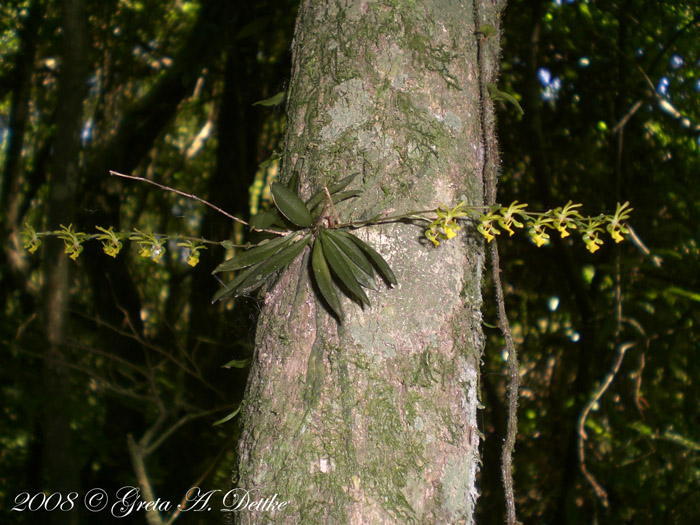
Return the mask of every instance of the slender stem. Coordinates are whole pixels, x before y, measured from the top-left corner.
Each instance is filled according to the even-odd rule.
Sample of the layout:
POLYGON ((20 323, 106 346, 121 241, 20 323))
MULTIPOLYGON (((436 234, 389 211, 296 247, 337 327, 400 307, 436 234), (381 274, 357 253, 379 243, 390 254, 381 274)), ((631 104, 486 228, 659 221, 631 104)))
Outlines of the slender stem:
POLYGON ((123 174, 110 170, 110 175, 135 180, 145 182, 156 186, 164 190, 172 192, 200 202, 211 208, 230 219, 241 224, 248 226, 247 222, 239 218, 232 215, 213 204, 195 195, 186 193, 181 191, 161 184, 145 178, 123 174))
POLYGON ((490 246, 493 282, 496 298, 498 313, 499 326, 503 335, 508 356, 507 360, 509 373, 509 379, 507 399, 508 403, 507 435, 503 445, 501 463, 504 488, 506 500, 507 516, 507 521, 509 525, 517 524, 512 469, 513 456, 517 435, 517 412, 520 382, 519 369, 519 363, 505 307, 503 288, 500 275, 500 266, 499 255, 496 240, 490 246))

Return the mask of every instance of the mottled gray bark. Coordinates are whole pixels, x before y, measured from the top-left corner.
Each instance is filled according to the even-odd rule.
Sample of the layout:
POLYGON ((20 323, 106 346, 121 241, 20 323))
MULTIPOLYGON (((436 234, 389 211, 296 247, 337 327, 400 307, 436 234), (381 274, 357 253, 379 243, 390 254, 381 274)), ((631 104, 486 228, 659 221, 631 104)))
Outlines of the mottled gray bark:
MULTIPOLYGON (((400 285, 371 294, 372 307, 363 309, 345 299, 346 321, 339 327, 316 298, 300 258, 265 296, 242 419, 243 425, 238 473, 240 487, 249 491, 252 499, 276 496, 289 504, 279 512, 240 512, 241 522, 320 523, 472 523, 477 493, 475 481, 479 463, 477 419, 479 362, 483 346, 480 309, 483 244, 473 228, 466 228, 459 237, 436 248, 424 241, 420 225, 393 224, 359 230, 359 235, 380 251, 396 272, 400 285)), ((363 220, 384 212, 397 213, 459 203, 482 205, 484 157, 476 28, 490 16, 496 25, 496 7, 480 4, 478 21, 472 2, 315 0, 302 3, 293 45, 293 68, 288 105, 289 119, 282 178, 299 171, 304 195, 354 172, 363 173, 353 185, 365 190, 363 196, 338 206, 341 219, 363 220)))

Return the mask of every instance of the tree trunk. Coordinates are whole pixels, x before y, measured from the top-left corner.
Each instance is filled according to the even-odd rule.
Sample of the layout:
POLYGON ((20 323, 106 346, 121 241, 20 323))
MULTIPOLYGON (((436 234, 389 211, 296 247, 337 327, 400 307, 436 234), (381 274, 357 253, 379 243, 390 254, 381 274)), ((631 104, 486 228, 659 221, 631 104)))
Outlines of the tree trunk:
MULTIPOLYGON (((50 238, 47 242, 43 317, 47 341, 43 371, 44 393, 47 399, 43 417, 44 465, 47 488, 50 492, 60 492, 64 497, 72 491, 80 491, 80 461, 69 414, 75 402, 70 383, 71 373, 64 363, 62 347, 66 338, 71 281, 71 262, 63 252, 62 241, 50 238)), ((82 123, 82 107, 86 83, 86 46, 85 9, 83 0, 63 0, 61 4, 63 37, 57 113, 57 135, 51 163, 50 186, 47 210, 49 230, 57 230, 61 224, 68 226, 74 222, 80 153, 80 134, 82 123)), ((49 523, 78 523, 78 513, 60 513, 49 517, 49 523)))
MULTIPOLYGON (((472 523, 477 491, 475 483, 479 462, 477 421, 479 364, 483 346, 480 308, 483 243, 473 227, 465 228, 460 236, 435 248, 422 237, 422 225, 397 223, 357 231, 385 257, 397 275, 399 286, 370 294, 372 307, 363 309, 345 299, 345 322, 339 326, 317 299, 307 273, 308 255, 294 263, 265 297, 257 333, 255 354, 242 413, 243 430, 239 453, 239 498, 249 491, 249 501, 273 497, 289 503, 281 510, 239 512, 240 522, 321 523, 472 523)), ((498 8, 490 3, 372 0, 340 2, 309 0, 302 2, 293 45, 293 68, 288 103, 288 123, 282 177, 299 171, 304 195, 357 171, 363 175, 352 184, 365 190, 362 196, 337 207, 342 220, 365 220, 384 212, 399 213, 459 203, 484 204, 484 160, 479 41, 476 32, 486 22, 498 28, 498 8)), ((489 46, 498 46, 497 36, 490 39, 489 46)))

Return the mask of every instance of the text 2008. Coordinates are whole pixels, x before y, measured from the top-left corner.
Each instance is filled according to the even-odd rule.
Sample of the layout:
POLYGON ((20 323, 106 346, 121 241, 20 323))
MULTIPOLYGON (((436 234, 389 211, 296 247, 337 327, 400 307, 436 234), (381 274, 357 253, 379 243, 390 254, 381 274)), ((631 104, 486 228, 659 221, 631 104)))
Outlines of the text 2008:
POLYGON ((47 495, 41 492, 33 495, 26 492, 22 492, 15 497, 15 505, 11 510, 16 512, 31 511, 41 511, 39 510, 54 511, 58 510, 66 512, 72 510, 75 506, 75 502, 78 497, 78 492, 71 492, 65 497, 60 493, 54 493, 47 495))

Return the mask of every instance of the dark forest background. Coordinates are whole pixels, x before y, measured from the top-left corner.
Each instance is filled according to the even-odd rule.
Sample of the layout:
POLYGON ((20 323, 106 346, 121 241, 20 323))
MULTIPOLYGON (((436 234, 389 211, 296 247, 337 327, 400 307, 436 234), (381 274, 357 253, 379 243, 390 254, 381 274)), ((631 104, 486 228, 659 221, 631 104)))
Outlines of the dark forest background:
MULTIPOLYGON (((190 487, 227 490, 232 484, 237 419, 212 426, 236 409, 243 393, 257 314, 255 298, 210 304, 219 284, 210 271, 232 251, 226 243, 208 245, 195 268, 187 264, 188 250, 169 240, 159 262, 141 256, 138 244, 126 240, 118 257, 106 256, 99 241, 88 241, 75 261, 69 259, 60 240, 45 238, 34 255, 25 250, 25 223, 40 232, 70 225, 77 231, 96 233, 95 227, 166 233, 238 243, 246 242, 246 232, 231 221, 196 202, 149 185, 108 176, 110 170, 145 177, 201 197, 243 219, 270 203, 265 187, 275 176, 285 122, 283 105, 253 105, 286 90, 297 2, 282 0, 231 2, 212 0, 4 0, 0 6, 0 227, 1 383, 0 440, 0 510, 3 523, 75 522, 81 513, 9 513, 18 493, 86 491, 98 486, 113 494, 119 487, 146 483, 160 499, 178 502, 190 487)), ((580 241, 556 239, 538 250, 525 234, 499 239, 508 310, 521 361, 522 387, 514 473, 520 520, 527 523, 696 523, 700 514, 700 153, 700 14, 696 1, 512 1, 505 12, 500 89, 518 97, 525 115, 506 105, 498 105, 502 163, 499 203, 518 201, 542 210, 577 201, 587 214, 614 213, 616 202, 631 201, 633 240, 589 254, 580 241)), ((505 428, 505 358, 500 333, 488 325, 482 384, 481 430, 485 433, 477 522, 502 523, 504 510, 499 463, 505 428)), ((486 322, 497 324, 489 282, 485 282, 486 322)), ((180 515, 181 523, 206 522, 206 515, 180 515)))

